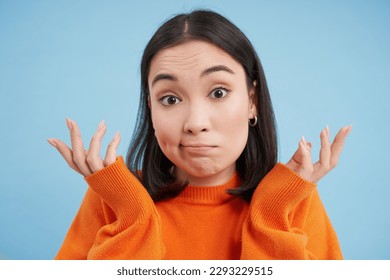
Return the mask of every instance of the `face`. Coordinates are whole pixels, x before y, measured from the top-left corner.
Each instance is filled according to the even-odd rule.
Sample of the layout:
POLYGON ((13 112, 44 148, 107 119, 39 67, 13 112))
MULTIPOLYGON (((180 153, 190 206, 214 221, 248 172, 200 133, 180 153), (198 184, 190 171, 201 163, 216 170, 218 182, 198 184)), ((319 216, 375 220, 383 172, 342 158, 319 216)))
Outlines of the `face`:
POLYGON ((175 166, 175 172, 178 179, 189 180, 191 185, 201 185, 205 186, 218 185, 226 182, 235 172, 235 163, 245 147, 247 141, 249 128, 248 121, 256 115, 256 108, 253 102, 254 88, 248 88, 243 67, 228 54, 212 44, 200 41, 191 41, 162 50, 156 54, 152 61, 148 78, 149 92, 149 104, 156 138, 164 154, 175 166))

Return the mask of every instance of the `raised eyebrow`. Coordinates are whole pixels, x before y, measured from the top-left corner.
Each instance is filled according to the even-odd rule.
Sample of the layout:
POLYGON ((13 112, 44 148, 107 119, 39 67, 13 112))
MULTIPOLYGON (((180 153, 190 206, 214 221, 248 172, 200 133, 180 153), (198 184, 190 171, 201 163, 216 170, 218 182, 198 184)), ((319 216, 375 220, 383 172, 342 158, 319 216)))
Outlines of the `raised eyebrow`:
POLYGON ((170 74, 162 73, 157 75, 156 75, 153 80, 152 83, 152 88, 158 81, 163 80, 178 81, 178 78, 175 76, 170 74))
POLYGON ((217 66, 213 66, 202 71, 202 74, 201 72, 200 77, 203 77, 212 73, 220 71, 224 71, 229 73, 231 74, 235 74, 233 70, 228 67, 224 65, 215 65, 217 66))
MULTIPOLYGON (((199 77, 203 77, 215 72, 222 71, 223 71, 227 72, 231 74, 235 74, 233 70, 228 67, 224 65, 215 65, 217 66, 213 66, 202 71, 202 72, 199 77)), ((178 81, 178 78, 175 76, 170 74, 162 73, 155 76, 152 82, 152 88, 158 81, 163 80, 178 81)))

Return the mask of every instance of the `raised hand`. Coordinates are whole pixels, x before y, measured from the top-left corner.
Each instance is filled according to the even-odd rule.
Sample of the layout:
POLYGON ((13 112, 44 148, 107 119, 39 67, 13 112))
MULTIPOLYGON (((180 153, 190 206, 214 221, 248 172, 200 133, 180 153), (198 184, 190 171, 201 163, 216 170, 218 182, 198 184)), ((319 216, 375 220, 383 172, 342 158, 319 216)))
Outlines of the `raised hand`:
POLYGON ((319 156, 319 160, 313 165, 311 155, 311 143, 307 142, 302 136, 297 150, 292 157, 286 164, 287 167, 298 174, 305 179, 312 182, 317 182, 336 166, 346 138, 352 129, 352 126, 345 126, 339 130, 332 144, 330 144, 330 139, 329 127, 324 128, 320 133, 321 145, 319 156))
POLYGON ((87 176, 92 174, 115 162, 116 158, 116 151, 120 142, 120 135, 118 131, 110 143, 109 143, 104 160, 99 156, 102 139, 106 131, 106 126, 103 121, 100 123, 97 130, 93 136, 90 142, 89 150, 85 150, 79 128, 76 122, 68 118, 67 117, 66 123, 69 128, 72 148, 68 147, 65 143, 58 139, 52 138, 47 141, 56 148, 71 168, 82 175, 87 176))

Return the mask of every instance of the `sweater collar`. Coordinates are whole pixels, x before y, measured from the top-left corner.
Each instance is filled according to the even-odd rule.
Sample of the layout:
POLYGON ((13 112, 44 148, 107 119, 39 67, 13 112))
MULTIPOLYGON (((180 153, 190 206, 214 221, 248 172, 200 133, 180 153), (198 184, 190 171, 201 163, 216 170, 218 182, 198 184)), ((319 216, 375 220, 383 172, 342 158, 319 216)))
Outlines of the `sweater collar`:
POLYGON ((178 201, 193 204, 221 204, 226 202, 237 197, 227 193, 227 189, 233 189, 239 187, 242 183, 236 171, 235 174, 225 183, 221 185, 215 186, 194 186, 190 185, 185 188, 176 198, 178 201))

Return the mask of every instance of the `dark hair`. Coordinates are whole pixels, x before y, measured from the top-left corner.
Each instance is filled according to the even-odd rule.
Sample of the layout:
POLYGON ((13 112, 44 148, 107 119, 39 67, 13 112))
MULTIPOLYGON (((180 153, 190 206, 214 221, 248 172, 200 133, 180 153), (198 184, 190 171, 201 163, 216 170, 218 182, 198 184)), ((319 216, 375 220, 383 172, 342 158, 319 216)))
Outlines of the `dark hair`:
POLYGON ((187 183, 177 182, 176 178, 170 172, 173 164, 163 153, 159 146, 155 136, 151 118, 151 114, 148 104, 149 89, 148 84, 148 76, 152 59, 160 50, 174 46, 190 40, 202 40, 217 46, 227 53, 242 65, 246 73, 248 88, 253 87, 255 81, 255 90, 258 121, 254 127, 250 126, 248 138, 246 146, 236 162, 236 169, 243 184, 234 190, 229 190, 230 194, 240 196, 246 200, 250 201, 254 191, 261 180, 274 166, 277 161, 277 146, 276 125, 271 101, 263 69, 259 59, 252 45, 245 35, 237 27, 224 17, 214 12, 205 10, 197 10, 190 13, 177 15, 164 23, 155 33, 147 45, 144 51, 141 64, 141 95, 135 130, 128 152, 126 160, 127 166, 141 182, 147 190, 154 201, 158 201, 170 197, 174 197, 183 190, 187 183))

